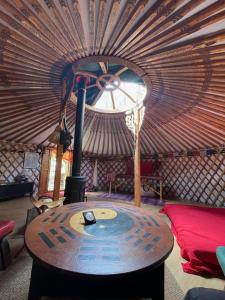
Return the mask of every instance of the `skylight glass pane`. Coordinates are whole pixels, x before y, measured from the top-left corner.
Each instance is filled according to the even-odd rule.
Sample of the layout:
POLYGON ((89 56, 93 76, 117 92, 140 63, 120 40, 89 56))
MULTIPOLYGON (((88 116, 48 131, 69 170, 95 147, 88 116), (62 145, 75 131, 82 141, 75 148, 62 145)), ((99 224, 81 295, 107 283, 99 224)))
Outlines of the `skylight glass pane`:
MULTIPOLYGON (((142 85, 134 83, 128 82, 120 82, 120 87, 112 92, 114 97, 115 106, 115 110, 118 111, 123 111, 129 109, 133 107, 138 103, 144 100, 144 99, 146 95, 146 87, 142 85), (132 97, 133 101, 131 99, 132 97)), ((95 105, 96 108, 106 110, 113 110, 113 107, 111 95, 109 91, 104 91, 102 95, 99 99, 95 105)))
POLYGON ((144 98, 146 94, 146 87, 142 85, 134 83, 126 82, 121 82, 120 87, 123 90, 128 94, 137 102, 143 101, 144 98))
POLYGON ((111 110, 113 109, 112 100, 110 92, 106 91, 105 90, 95 105, 96 108, 101 109, 107 110, 111 110))
POLYGON ((128 109, 133 106, 133 103, 128 96, 121 91, 121 90, 118 89, 113 92, 114 96, 115 106, 115 108, 119 110, 123 110, 128 109))

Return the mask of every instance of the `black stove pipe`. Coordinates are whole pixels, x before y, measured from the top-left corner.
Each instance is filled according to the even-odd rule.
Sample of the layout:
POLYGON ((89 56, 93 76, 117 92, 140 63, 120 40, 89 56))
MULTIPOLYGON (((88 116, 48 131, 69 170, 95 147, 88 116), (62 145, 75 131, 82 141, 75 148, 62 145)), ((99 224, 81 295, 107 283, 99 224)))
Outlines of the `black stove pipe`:
POLYGON ((76 121, 74 139, 73 161, 72 166, 72 176, 67 176, 66 183, 64 195, 66 199, 64 200, 64 204, 67 204, 76 202, 80 202, 84 201, 85 188, 86 178, 80 174, 81 170, 82 150, 83 133, 84 117, 85 108, 86 94, 86 77, 80 76, 76 79, 78 83, 77 103, 76 116, 76 121))

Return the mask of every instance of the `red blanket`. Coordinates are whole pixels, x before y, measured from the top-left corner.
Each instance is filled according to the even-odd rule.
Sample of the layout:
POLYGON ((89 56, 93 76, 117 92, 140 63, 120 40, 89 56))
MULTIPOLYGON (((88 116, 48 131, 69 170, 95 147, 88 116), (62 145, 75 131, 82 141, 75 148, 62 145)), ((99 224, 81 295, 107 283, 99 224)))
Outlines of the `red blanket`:
POLYGON ((172 229, 174 234, 181 249, 181 256, 189 262, 182 263, 182 265, 184 272, 200 275, 223 275, 216 256, 216 248, 219 246, 225 245, 225 209, 221 208, 209 208, 185 205, 180 205, 168 204, 163 208, 162 212, 166 213, 172 222, 172 229))

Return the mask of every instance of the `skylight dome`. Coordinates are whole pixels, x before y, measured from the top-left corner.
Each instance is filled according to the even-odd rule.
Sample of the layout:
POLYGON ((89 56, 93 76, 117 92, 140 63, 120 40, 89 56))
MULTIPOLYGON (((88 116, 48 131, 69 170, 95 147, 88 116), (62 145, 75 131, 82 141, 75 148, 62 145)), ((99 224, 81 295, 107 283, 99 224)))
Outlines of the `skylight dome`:
MULTIPOLYGON (((110 113, 114 113, 123 112, 131 109, 138 105, 138 106, 143 102, 145 98, 147 93, 147 89, 144 82, 141 77, 137 75, 134 71, 127 67, 116 63, 102 62, 96 62, 83 65, 77 69, 77 73, 82 74, 90 78, 90 83, 87 87, 86 92, 86 104, 89 109, 96 110, 101 112, 110 113)), ((76 99, 76 89, 74 89, 74 95, 76 99)))

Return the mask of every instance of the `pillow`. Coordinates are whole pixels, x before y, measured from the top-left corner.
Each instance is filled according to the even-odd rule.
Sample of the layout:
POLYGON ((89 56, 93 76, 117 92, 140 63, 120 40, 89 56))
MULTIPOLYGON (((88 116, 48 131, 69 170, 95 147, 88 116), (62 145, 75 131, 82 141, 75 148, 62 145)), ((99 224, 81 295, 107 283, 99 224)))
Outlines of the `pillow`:
POLYGON ((154 163, 151 161, 141 161, 141 176, 151 176, 153 173, 154 167, 154 163))

